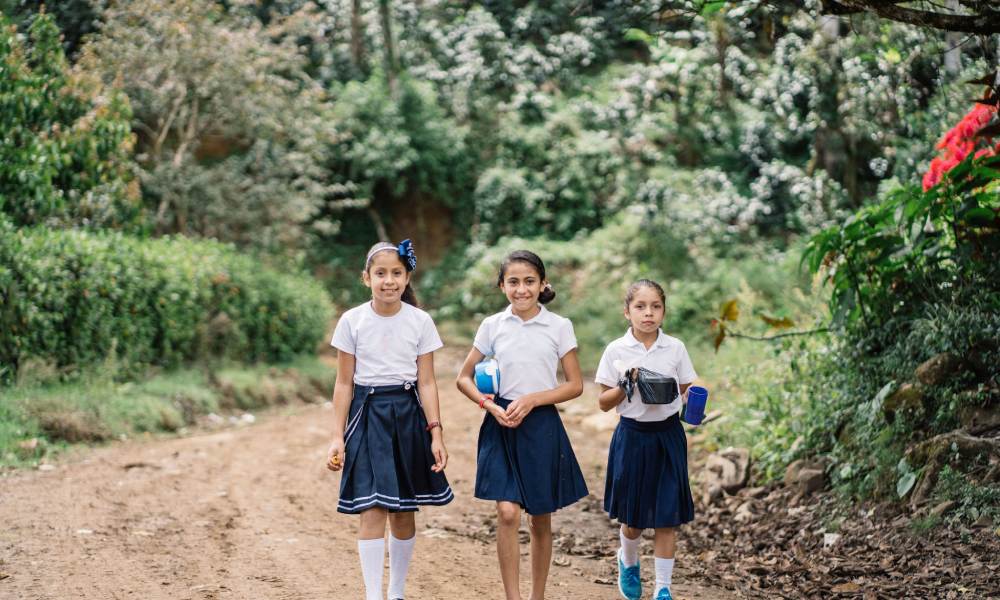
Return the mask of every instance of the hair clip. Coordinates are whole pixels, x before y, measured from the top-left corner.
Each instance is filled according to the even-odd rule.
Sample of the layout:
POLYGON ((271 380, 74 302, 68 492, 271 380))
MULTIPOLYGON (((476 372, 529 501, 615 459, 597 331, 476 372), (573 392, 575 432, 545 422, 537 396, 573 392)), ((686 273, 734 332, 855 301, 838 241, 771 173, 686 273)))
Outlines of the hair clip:
POLYGON ((415 269, 417 261, 415 252, 414 252, 412 243, 410 239, 405 239, 397 245, 398 254, 406 265, 407 271, 412 271, 415 269))

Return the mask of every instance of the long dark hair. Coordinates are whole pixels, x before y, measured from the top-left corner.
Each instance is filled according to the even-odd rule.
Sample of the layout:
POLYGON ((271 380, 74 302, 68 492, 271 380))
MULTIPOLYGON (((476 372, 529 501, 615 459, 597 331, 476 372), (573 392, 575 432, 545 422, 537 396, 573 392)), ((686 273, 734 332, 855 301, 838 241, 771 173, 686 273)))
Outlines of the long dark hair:
MULTIPOLYGON (((497 282, 498 287, 502 285, 508 266, 514 262, 521 262, 529 265, 534 269, 542 281, 546 281, 546 273, 544 264, 541 258, 533 252, 526 250, 517 250, 507 255, 502 262, 499 271, 497 282)), ((538 299, 539 303, 546 304, 552 301, 557 296, 551 285, 546 284, 540 292, 538 299)))
POLYGON ((654 281, 649 279, 639 279, 630 285, 627 289, 625 297, 625 308, 627 309, 631 302, 634 298, 636 293, 643 287, 648 287, 653 289, 657 292, 661 299, 661 302, 666 303, 665 293, 661 285, 654 281))
MULTIPOLYGON (((391 250, 397 259, 406 269, 406 265, 398 253, 398 247, 388 242, 378 242, 369 249, 366 260, 364 270, 365 273, 370 273, 371 264, 373 259, 376 254, 384 251, 391 250)), ((401 296, 401 300, 415 307, 420 307, 412 285, 408 282, 401 296)))

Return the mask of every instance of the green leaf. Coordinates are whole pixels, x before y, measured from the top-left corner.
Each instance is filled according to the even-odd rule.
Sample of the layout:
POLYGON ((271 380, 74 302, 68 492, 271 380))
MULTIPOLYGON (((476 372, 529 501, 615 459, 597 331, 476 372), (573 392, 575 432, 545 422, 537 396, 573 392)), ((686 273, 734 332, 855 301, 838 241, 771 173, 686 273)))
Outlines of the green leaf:
POLYGON ((905 497, 913 487, 916 482, 917 474, 911 471, 904 474, 898 481, 896 487, 897 494, 899 498, 905 497))
POLYGON ((871 403, 871 418, 875 417, 881 409, 885 398, 895 389, 895 381, 890 381, 883 386, 873 399, 871 403))
POLYGON ((703 4, 700 10, 700 15, 705 18, 709 17, 721 11, 726 6, 727 2, 726 0, 718 0, 716 1, 710 1, 703 4))
POLYGON ((992 209, 981 207, 976 207, 965 212, 963 216, 967 221, 977 224, 985 225, 991 223, 997 216, 992 209))
POLYGON ((645 31, 641 29, 631 28, 625 32, 624 37, 625 41, 630 41, 641 42, 647 45, 655 45, 655 38, 645 31))

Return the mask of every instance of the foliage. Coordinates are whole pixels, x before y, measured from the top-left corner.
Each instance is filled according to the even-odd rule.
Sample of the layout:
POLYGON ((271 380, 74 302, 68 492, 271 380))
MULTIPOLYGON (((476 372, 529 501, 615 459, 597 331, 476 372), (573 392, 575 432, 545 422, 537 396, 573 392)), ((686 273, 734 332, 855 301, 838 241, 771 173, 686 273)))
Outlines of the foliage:
MULTIPOLYGON (((668 295, 664 329, 693 345, 707 343, 708 323, 715 308, 704 299, 737 296, 745 303, 748 313, 800 314, 809 302, 786 276, 793 263, 792 254, 784 255, 748 248, 744 258, 724 262, 696 245, 687 245, 683 229, 666 227, 660 214, 635 211, 618 216, 602 228, 566 241, 537 238, 506 237, 493 244, 475 244, 464 253, 465 262, 455 261, 448 268, 461 277, 446 277, 447 273, 436 273, 426 279, 424 288, 434 300, 430 305, 439 319, 462 319, 471 329, 484 317, 506 307, 506 299, 495 284, 501 259, 515 249, 528 248, 543 258, 548 278, 558 295, 549 308, 573 321, 580 347, 582 365, 588 370, 593 368, 607 343, 623 334, 627 325, 622 314, 625 289, 638 278, 650 278, 659 281, 668 295)), ((796 282, 807 288, 808 282, 796 282)))
POLYGON ((189 360, 222 356, 244 361, 281 360, 314 347, 323 333, 330 310, 329 299, 315 282, 298 275, 264 267, 251 257, 219 243, 170 238, 144 241, 117 234, 50 231, 39 229, 8 229, 0 237, 0 295, 3 299, 0 333, 0 363, 9 369, 1 375, 7 382, 16 377, 19 366, 32 357, 50 362, 60 369, 71 370, 101 363, 110 356, 130 367, 145 365, 177 366, 189 360))
POLYGON ((982 517, 986 517, 994 524, 1000 517, 1000 485, 980 485, 971 481, 962 471, 946 465, 942 470, 937 490, 939 498, 956 502, 957 506, 954 512, 948 517, 953 520, 973 522, 982 517))
POLYGON ((386 201, 405 199, 417 193, 439 198, 444 204, 457 205, 469 183, 467 174, 470 165, 462 128, 446 117, 437 104, 437 98, 431 86, 409 79, 402 81, 398 98, 392 98, 386 85, 376 78, 364 83, 351 82, 336 92, 338 102, 333 115, 340 125, 341 135, 334 146, 337 168, 344 182, 358 182, 352 190, 354 198, 369 203, 377 191, 381 191, 386 201))
POLYGON ((95 32, 99 29, 100 10, 107 0, 50 0, 44 3, 34 2, 27 0, 0 0, 0 13, 7 15, 10 20, 16 23, 22 31, 30 27, 37 18, 49 18, 55 22, 61 34, 63 47, 68 57, 75 57, 84 37, 95 32))
MULTIPOLYGON (((995 390, 1000 366, 1000 267, 995 259, 1000 253, 1000 203, 997 192, 999 158, 987 155, 976 158, 970 148, 961 162, 939 170, 941 181, 924 192, 915 186, 890 190, 877 203, 861 209, 841 224, 812 236, 802 259, 814 273, 822 273, 832 285, 831 306, 839 336, 803 345, 788 358, 786 372, 775 389, 761 390, 747 405, 748 411, 762 410, 772 422, 765 427, 768 439, 759 450, 767 472, 775 476, 782 462, 803 454, 825 454, 833 483, 856 494, 905 497, 922 475, 923 465, 908 465, 903 455, 921 441, 963 426, 963 414, 997 401, 995 390), (942 355, 961 357, 941 381, 928 384, 916 383, 915 369, 927 360, 942 355), (783 407, 776 397, 795 402, 794 407, 783 407)), ((967 472, 968 465, 954 465, 967 472)))
POLYGON ((948 172, 943 183, 923 193, 914 187, 892 191, 881 203, 864 208, 840 225, 829 228, 813 237, 804 256, 813 273, 825 267, 833 287, 833 303, 838 323, 861 320, 870 325, 874 320, 909 312, 915 303, 945 302, 968 287, 981 287, 984 294, 994 286, 990 279, 996 263, 988 258, 1000 253, 1000 194, 997 189, 999 157, 974 158, 972 154, 948 172))
POLYGON ((26 39, 21 38, 12 22, 0 14, 0 129, 4 138, 0 148, 0 213, 7 215, 14 224, 21 226, 40 224, 58 226, 70 224, 88 227, 121 227, 134 225, 138 214, 137 188, 131 186, 130 157, 133 141, 129 126, 130 112, 128 99, 121 93, 103 85, 89 74, 70 70, 59 42, 59 31, 50 15, 40 14, 32 22, 26 39))
POLYGON ((314 218, 339 190, 327 169, 330 143, 336 138, 323 91, 305 72, 305 58, 299 54, 293 35, 280 39, 282 20, 265 27, 258 21, 224 13, 218 5, 207 0, 160 1, 111 4, 104 14, 102 33, 83 48, 79 67, 97 74, 108 84, 119 85, 132 101, 144 199, 157 232, 201 235, 285 254, 308 245, 307 235, 314 228, 327 233, 336 230, 336 220, 314 218))

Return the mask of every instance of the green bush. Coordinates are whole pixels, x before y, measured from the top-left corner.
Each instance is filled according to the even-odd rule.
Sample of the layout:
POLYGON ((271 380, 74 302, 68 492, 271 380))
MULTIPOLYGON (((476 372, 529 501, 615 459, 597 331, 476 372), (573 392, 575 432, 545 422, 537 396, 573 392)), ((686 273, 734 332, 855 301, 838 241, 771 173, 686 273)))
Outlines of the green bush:
MULTIPOLYGON (((844 222, 812 237, 804 257, 814 272, 825 274, 832 285, 830 301, 834 336, 790 344, 773 373, 748 373, 750 396, 741 406, 734 420, 751 426, 743 434, 732 432, 733 441, 751 444, 764 476, 779 477, 786 463, 802 455, 823 455, 828 461, 830 478, 836 487, 858 496, 899 497, 908 494, 926 466, 903 461, 925 441, 963 426, 963 416, 998 400, 995 390, 1000 375, 1000 267, 995 259, 998 239, 996 158, 961 163, 941 185, 924 192, 912 187, 889 191, 879 203, 863 208, 844 222), (932 358, 944 359, 957 356, 940 382, 918 382, 916 368, 932 358)), ((945 481, 939 494, 948 494, 955 481, 945 481)), ((968 463, 954 466, 967 472, 968 463)))
POLYGON ((16 26, 0 14, 0 128, 3 138, 0 148, 0 212, 9 215, 11 221, 19 225, 64 224, 92 227, 119 227, 135 223, 139 213, 137 185, 130 185, 130 156, 133 140, 130 123, 131 112, 127 97, 84 74, 70 71, 60 44, 60 33, 52 18, 44 12, 33 19, 26 39, 18 35, 16 26))
POLYGON ((172 367, 197 357, 218 356, 245 361, 279 361, 313 348, 322 335, 331 309, 329 298, 319 285, 309 278, 262 267, 255 259, 238 253, 233 247, 213 242, 168 238, 146 241, 119 234, 20 229, 0 224, 0 297, 4 300, 0 315, 0 365, 4 366, 3 380, 15 378, 19 365, 30 359, 40 359, 64 369, 93 365, 112 357, 122 365, 159 365, 172 367))

